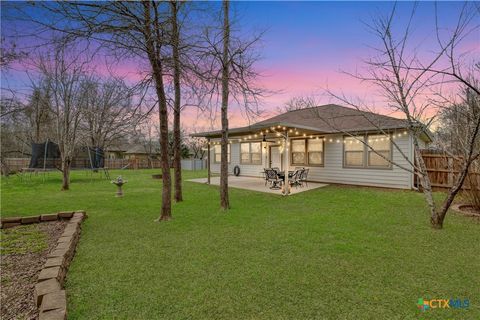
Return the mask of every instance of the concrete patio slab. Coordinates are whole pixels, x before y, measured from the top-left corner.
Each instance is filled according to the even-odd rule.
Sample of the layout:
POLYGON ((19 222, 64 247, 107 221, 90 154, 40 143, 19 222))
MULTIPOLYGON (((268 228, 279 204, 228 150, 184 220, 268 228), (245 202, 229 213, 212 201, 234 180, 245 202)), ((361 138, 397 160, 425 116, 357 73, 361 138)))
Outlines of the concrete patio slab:
MULTIPOLYGON (((267 193, 273 194, 282 195, 281 190, 279 189, 271 189, 267 186, 265 186, 265 180, 261 178, 238 176, 229 176, 229 187, 249 190, 267 193)), ((322 187, 327 186, 327 184, 316 183, 312 182, 308 182, 308 186, 300 187, 295 187, 291 188, 291 195, 315 189, 322 187)), ((211 185, 220 185, 220 177, 211 177, 211 185)), ((191 179, 186 181, 189 181, 199 183, 206 183, 208 178, 199 178, 197 179, 191 179)))

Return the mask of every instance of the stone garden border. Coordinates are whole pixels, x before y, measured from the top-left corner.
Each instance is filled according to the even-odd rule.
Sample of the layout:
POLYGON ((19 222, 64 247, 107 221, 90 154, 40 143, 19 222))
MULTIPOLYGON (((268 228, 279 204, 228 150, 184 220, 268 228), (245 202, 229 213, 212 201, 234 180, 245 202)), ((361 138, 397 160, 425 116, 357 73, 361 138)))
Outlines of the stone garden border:
POLYGON ((44 267, 40 271, 34 291, 35 304, 39 310, 39 320, 49 320, 66 319, 67 311, 66 293, 63 287, 66 274, 73 258, 80 235, 82 221, 87 217, 85 211, 70 211, 51 214, 46 214, 38 216, 10 218, 1 218, 2 228, 7 228, 25 224, 37 223, 44 221, 51 221, 63 219, 69 219, 69 220, 53 251, 48 254, 44 267))

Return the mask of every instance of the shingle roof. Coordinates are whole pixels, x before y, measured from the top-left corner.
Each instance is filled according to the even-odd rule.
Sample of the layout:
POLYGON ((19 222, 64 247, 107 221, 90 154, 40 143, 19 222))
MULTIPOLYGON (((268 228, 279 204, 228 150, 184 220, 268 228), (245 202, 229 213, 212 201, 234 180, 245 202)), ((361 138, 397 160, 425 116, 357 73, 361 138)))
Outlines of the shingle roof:
MULTIPOLYGON (((151 152, 148 152, 145 146, 140 144, 136 144, 129 147, 125 153, 128 154, 148 154, 151 152)), ((152 146, 151 154, 152 153, 154 154, 159 153, 159 152, 155 146, 152 146)))
MULTIPOLYGON (((278 125, 326 133, 351 132, 356 132, 383 129, 399 129, 406 128, 408 124, 406 120, 395 118, 370 112, 366 112, 333 104, 325 105, 286 112, 256 123, 250 126, 238 128, 229 129, 229 134, 240 134, 244 132, 249 132, 278 125)), ((211 131, 197 134, 194 136, 213 137, 221 135, 221 131, 211 131)))

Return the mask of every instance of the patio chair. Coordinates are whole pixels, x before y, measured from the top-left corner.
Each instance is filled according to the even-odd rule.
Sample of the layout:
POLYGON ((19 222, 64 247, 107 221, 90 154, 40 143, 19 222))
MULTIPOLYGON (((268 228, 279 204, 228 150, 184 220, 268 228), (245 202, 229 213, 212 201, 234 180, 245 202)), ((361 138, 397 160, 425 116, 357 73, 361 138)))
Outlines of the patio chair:
POLYGON ((270 183, 270 189, 280 189, 282 184, 283 180, 280 179, 277 174, 273 169, 267 169, 265 170, 266 176, 266 180, 267 178, 268 183, 270 183))
POLYGON ((303 187, 303 184, 308 187, 308 183, 307 181, 308 177, 309 169, 304 169, 300 177, 299 181, 301 186, 303 187))
POLYGON ((263 177, 263 178, 265 181, 265 186, 267 186, 268 180, 267 170, 270 170, 266 168, 265 167, 262 173, 263 177))
POLYGON ((277 173, 281 171, 280 168, 276 167, 272 167, 274 168, 270 168, 273 170, 277 173))
POLYGON ((300 184, 300 180, 301 176, 303 173, 304 169, 297 169, 296 171, 295 169, 292 175, 288 180, 290 185, 293 186, 298 187, 300 184))

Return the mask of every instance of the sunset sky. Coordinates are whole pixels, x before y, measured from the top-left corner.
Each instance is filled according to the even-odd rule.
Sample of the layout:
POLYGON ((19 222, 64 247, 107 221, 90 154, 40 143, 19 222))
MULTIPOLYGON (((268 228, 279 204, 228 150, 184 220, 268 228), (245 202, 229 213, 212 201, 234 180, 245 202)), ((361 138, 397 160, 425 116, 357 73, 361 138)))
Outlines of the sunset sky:
MULTIPOLYGON (((324 93, 325 88, 352 96, 358 96, 376 102, 379 112, 389 113, 382 106, 383 101, 376 98, 374 89, 362 84, 341 72, 343 70, 352 72, 362 67, 362 59, 367 58, 373 54, 371 47, 380 44, 364 23, 370 23, 374 15, 388 13, 395 3, 388 2, 233 2, 234 15, 238 18, 240 29, 247 33, 251 30, 266 30, 260 48, 262 59, 257 66, 263 75, 260 81, 263 86, 275 93, 265 98, 262 107, 265 111, 263 117, 271 116, 283 103, 293 96, 315 94, 320 102, 327 103, 332 101, 324 93)), ((421 58, 428 59, 429 55, 437 49, 435 35, 434 4, 430 2, 419 2, 414 22, 414 36, 411 43, 421 58)), ((457 14, 463 4, 458 2, 439 2, 439 20, 442 27, 453 27, 457 19, 457 14)), ((212 124, 206 115, 199 114, 195 108, 186 109, 182 123, 188 129, 195 127, 207 130, 212 124)), ((2 75, 2 87, 22 87, 28 83, 28 78, 20 67, 2 75)), ((143 67, 133 61, 116 66, 118 74, 133 79, 138 78, 137 71, 143 67)), ((478 30, 464 41, 462 49, 479 57, 480 36, 478 30)), ((398 3, 397 26, 407 23, 413 4, 405 2, 398 3)), ((247 124, 248 120, 242 117, 237 106, 232 105, 230 119, 232 127, 247 124)), ((2 31, 5 26, 5 19, 2 19, 2 31)), ((218 126, 218 121, 212 125, 218 126)), ((100 72, 103 67, 97 68, 100 72)))

